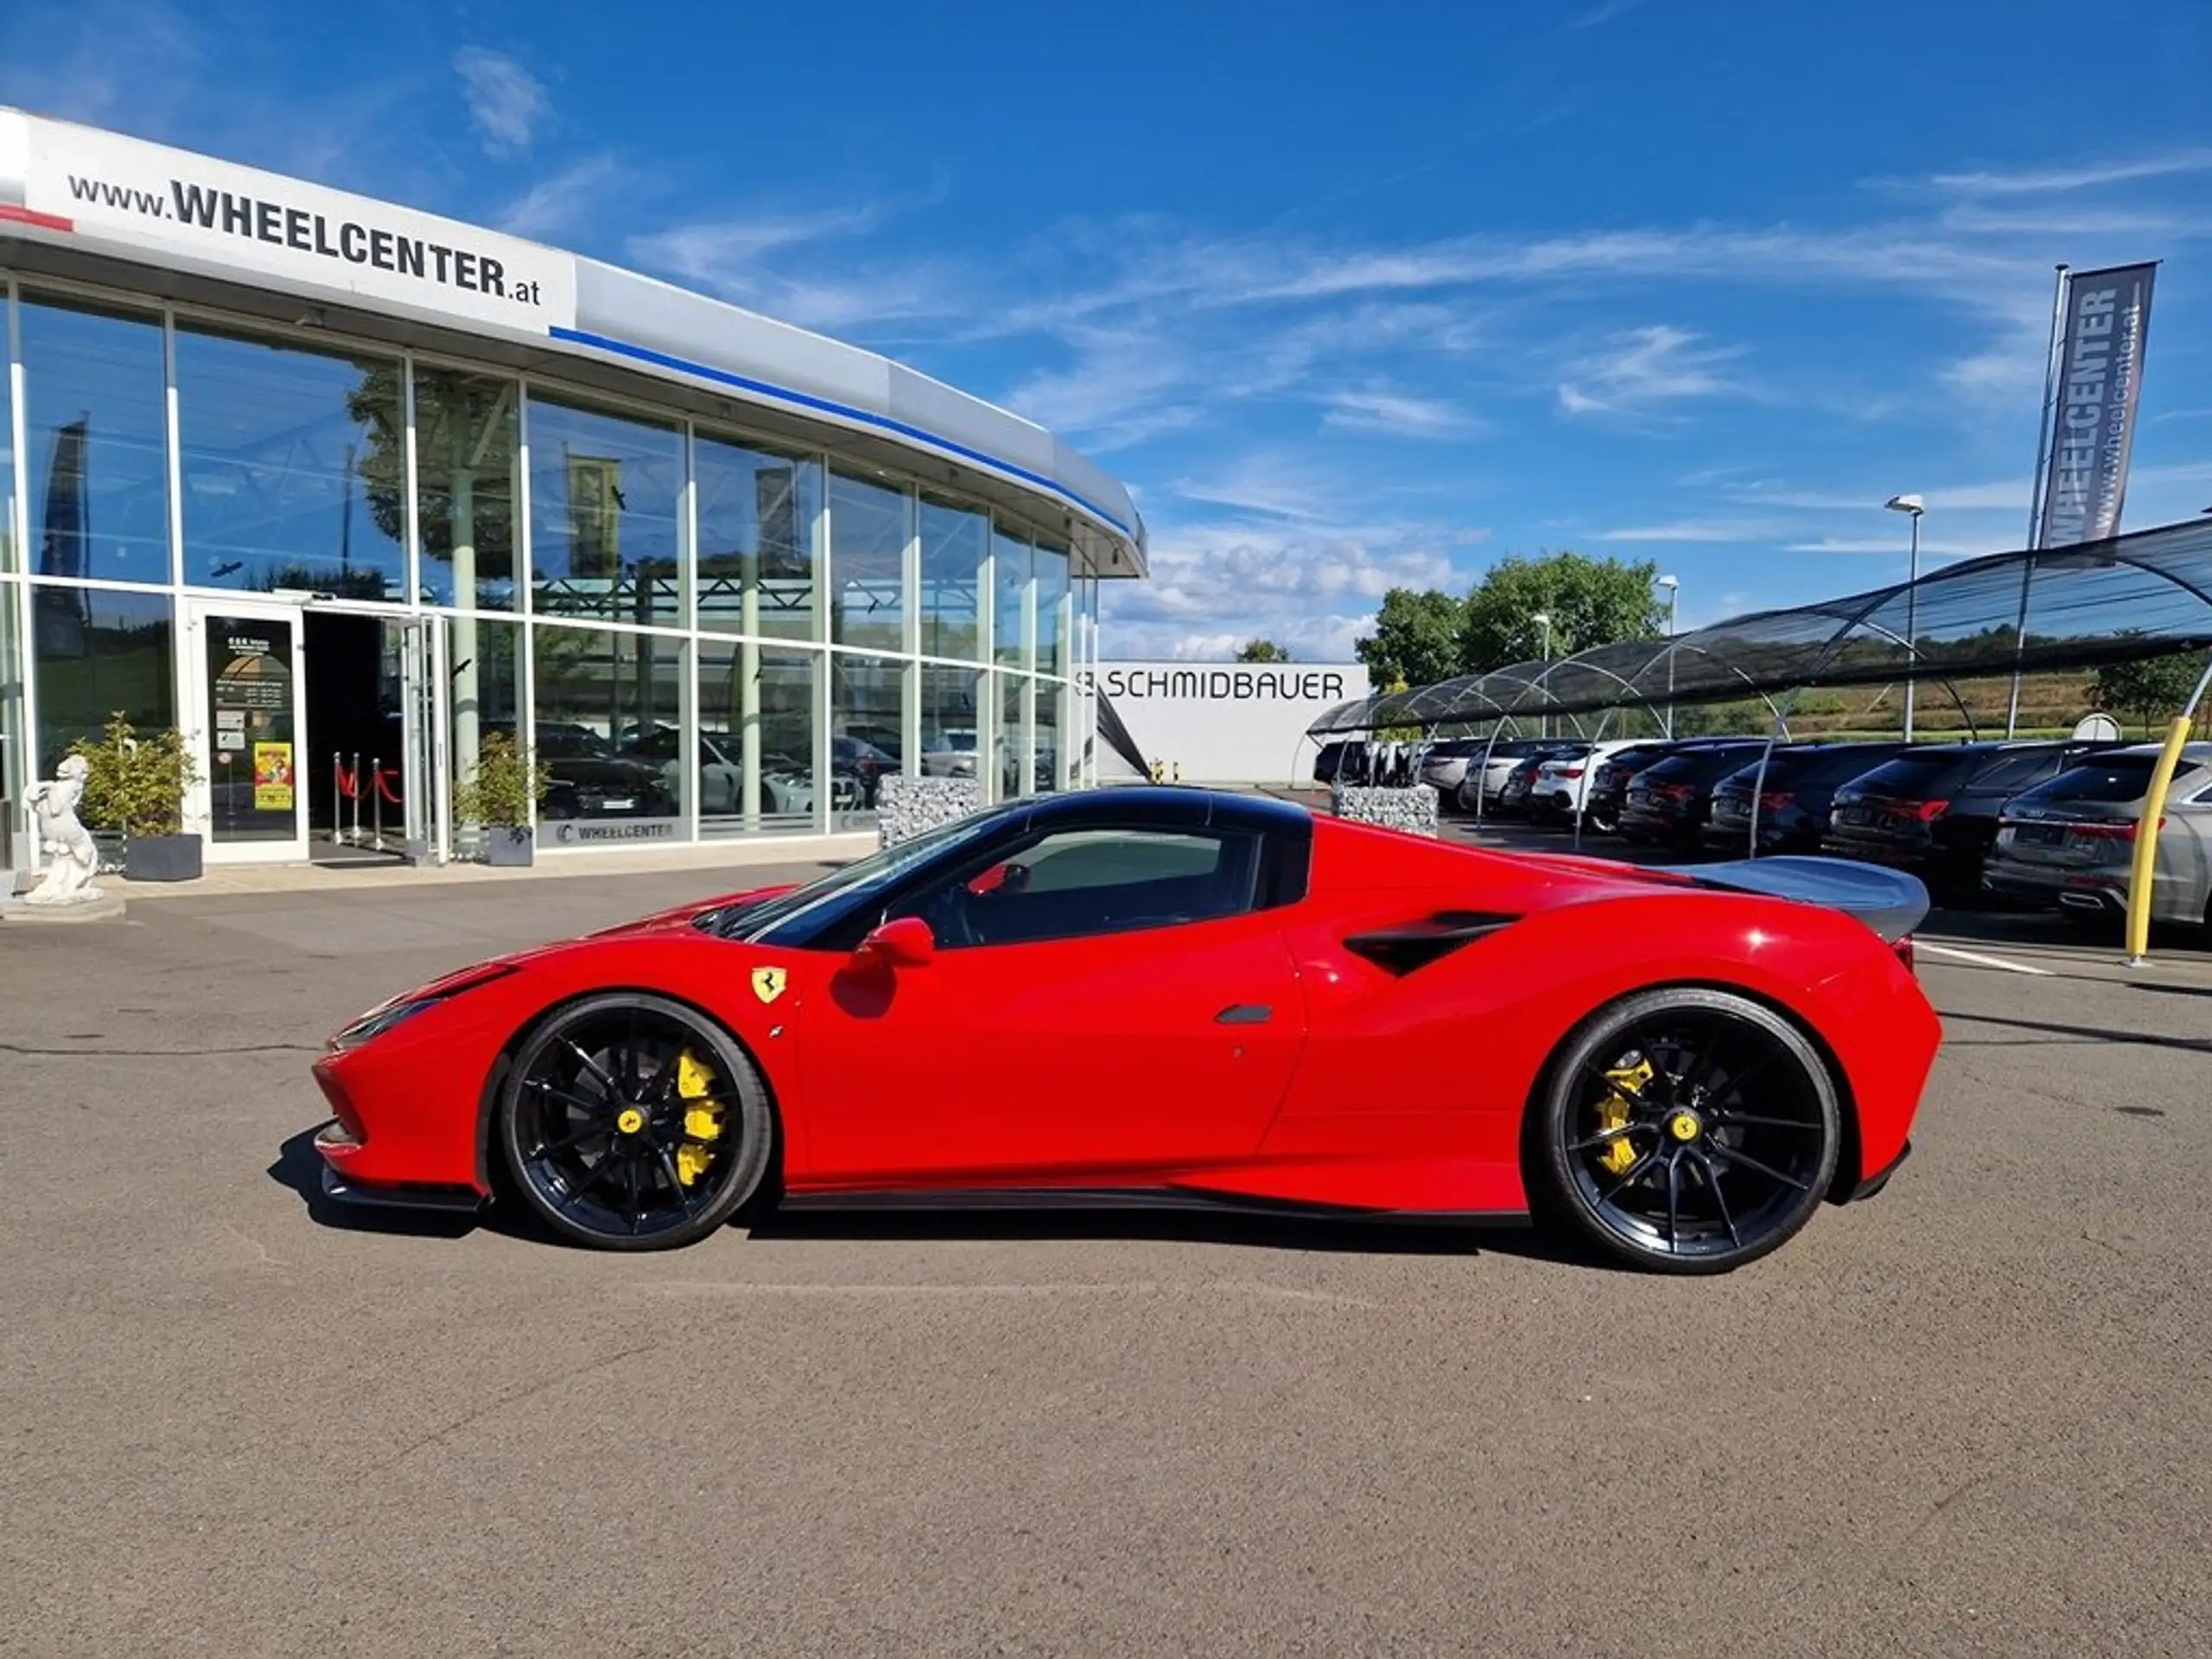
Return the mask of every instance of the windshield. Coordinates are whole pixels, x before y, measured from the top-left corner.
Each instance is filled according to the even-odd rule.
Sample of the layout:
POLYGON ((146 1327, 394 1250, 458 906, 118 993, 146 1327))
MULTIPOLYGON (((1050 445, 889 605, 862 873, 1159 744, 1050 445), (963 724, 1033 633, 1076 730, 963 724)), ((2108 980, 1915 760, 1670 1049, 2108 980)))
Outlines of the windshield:
POLYGON ((1955 754, 1902 755, 1874 768, 1855 780, 1852 791, 1859 796, 1910 801, 1927 798, 1938 783, 1959 760, 1955 754))
POLYGON ((990 833, 1015 806, 1007 805, 976 813, 893 845, 733 918, 738 924, 737 936, 750 941, 833 899, 888 887, 918 865, 941 852, 990 833))

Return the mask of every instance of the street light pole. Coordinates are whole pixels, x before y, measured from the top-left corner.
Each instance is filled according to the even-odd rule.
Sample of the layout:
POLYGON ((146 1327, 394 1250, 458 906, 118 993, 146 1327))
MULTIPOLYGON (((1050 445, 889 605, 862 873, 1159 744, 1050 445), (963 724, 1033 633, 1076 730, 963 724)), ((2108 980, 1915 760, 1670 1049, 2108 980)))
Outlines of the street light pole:
POLYGON ((1916 678, 1917 664, 1916 608, 1916 585, 1919 574, 1920 528, 1925 504, 1918 494, 1899 494, 1885 504, 1887 509, 1908 513, 1910 520, 1909 578, 1905 634, 1909 660, 1904 705, 1904 739, 1910 743, 1913 739, 1916 699, 1916 678))
POLYGON ((1679 579, 1670 574, 1659 576, 1656 584, 1669 592, 1669 601, 1667 681, 1668 700, 1665 711, 1664 734, 1670 741, 1674 735, 1673 724, 1675 713, 1673 702, 1675 668, 1673 641, 1678 631, 1679 579))
POLYGON ((1549 655, 1551 619, 1548 612, 1537 612, 1530 618, 1541 629, 1541 658, 1547 666, 1545 673, 1540 677, 1545 683, 1541 688, 1545 700, 1541 716, 1540 735, 1548 739, 1549 735, 1548 668, 1549 655))

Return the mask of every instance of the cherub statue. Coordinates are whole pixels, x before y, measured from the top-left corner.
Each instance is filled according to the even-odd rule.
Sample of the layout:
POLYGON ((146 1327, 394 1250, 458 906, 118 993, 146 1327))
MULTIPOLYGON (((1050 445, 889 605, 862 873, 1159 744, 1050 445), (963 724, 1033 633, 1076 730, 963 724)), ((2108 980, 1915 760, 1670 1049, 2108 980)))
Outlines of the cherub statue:
POLYGON ((99 858, 93 839, 77 817, 77 808, 84 793, 89 766, 84 756, 73 754, 60 761, 55 779, 34 785, 28 796, 36 818, 38 840, 48 859, 41 880, 25 898, 26 904, 39 906, 65 905, 99 897, 93 882, 99 858))

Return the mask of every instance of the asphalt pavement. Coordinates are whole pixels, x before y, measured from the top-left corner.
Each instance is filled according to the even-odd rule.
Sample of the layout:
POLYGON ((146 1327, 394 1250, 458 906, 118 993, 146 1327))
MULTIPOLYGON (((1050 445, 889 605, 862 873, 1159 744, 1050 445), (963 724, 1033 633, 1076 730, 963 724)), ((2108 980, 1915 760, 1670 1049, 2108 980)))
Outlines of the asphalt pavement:
MULTIPOLYGON (((358 888, 135 903, 125 923, 0 933, 0 1651, 9 1655, 1345 1654, 2202 1654, 2212 1626, 2212 950, 2182 944, 2144 969, 2029 918, 1937 918, 1920 967, 1948 1031, 1910 1162, 1877 1201, 1826 1212, 1778 1255, 1723 1280, 1669 1281, 1584 1265, 1528 1234, 1153 1216, 792 1218, 657 1257, 601 1256, 467 1223, 346 1225, 314 1199, 312 1054, 347 1015, 450 966, 717 890, 716 872, 696 870, 418 889, 365 872, 358 888)), ((1472 1033, 1465 1052, 1391 1056, 1376 1085, 1434 1097, 1484 1060, 1472 1033)))

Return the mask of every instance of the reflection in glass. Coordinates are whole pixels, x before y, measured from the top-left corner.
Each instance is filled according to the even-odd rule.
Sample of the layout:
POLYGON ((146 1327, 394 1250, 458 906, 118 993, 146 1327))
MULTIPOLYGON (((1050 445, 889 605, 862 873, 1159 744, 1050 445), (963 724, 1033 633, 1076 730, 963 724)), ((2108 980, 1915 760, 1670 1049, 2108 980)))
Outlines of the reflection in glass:
MULTIPOLYGON (((459 616, 448 619, 448 677, 450 683, 449 703, 450 779, 456 788, 475 776, 483 736, 495 733, 517 740, 519 720, 519 623, 459 616)), ((455 817, 456 832, 482 829, 455 817)))
POLYGON ((1033 709, 1033 788, 1041 792, 1049 792, 1065 787, 1061 739, 1067 690, 1065 683, 1041 679, 1035 682, 1033 709))
POLYGON ((1031 547, 1027 542, 999 530, 994 533, 994 595, 993 634, 995 660, 1001 668, 1020 669, 1028 666, 1027 606, 1031 592, 1031 547))
POLYGON ((1008 799, 1033 792, 1032 734, 1028 711, 1030 683, 1026 677, 1001 673, 994 677, 997 685, 998 718, 994 734, 996 798, 1008 799))
POLYGON ((158 321, 26 299, 18 306, 25 401, 27 489, 32 510, 27 560, 37 575, 166 584, 170 579, 166 397, 162 327, 158 321))
POLYGON ((180 326, 175 341, 186 582, 265 593, 282 588, 307 589, 368 601, 405 600, 404 417, 400 365, 356 360, 180 326))
POLYGON ((697 783, 702 835, 740 834, 747 829, 810 829, 814 807, 814 683, 820 653, 810 650, 711 640, 700 645, 700 742, 697 783))
POLYGON ((19 587, 0 582, 0 802, 22 802, 29 784, 29 735, 25 721, 24 694, 25 667, 21 647, 18 615, 19 587))
POLYGON ((173 607, 168 594, 40 586, 33 589, 35 685, 38 720, 37 774, 46 778, 76 741, 98 741, 112 715, 119 711, 137 730, 149 733, 176 726, 173 679, 173 607))
MULTIPOLYGON (((0 575, 18 570, 13 537, 17 479, 16 458, 13 450, 12 383, 4 342, 0 344, 0 575)), ((8 319, 5 301, 0 298, 0 342, 5 341, 8 319)), ((0 598, 12 609, 12 594, 0 589, 0 598)), ((9 638, 0 624, 0 647, 4 647, 9 638)), ((9 800, 21 798, 17 793, 0 789, 9 800)), ((18 729, 11 726, 3 728, 13 734, 18 729)))
POLYGON ((830 570, 833 584, 830 642, 891 651, 905 649, 905 555, 910 537, 913 498, 906 491, 887 488, 833 471, 830 487, 830 570))
MULTIPOLYGON (((680 743, 683 648, 680 640, 590 628, 540 625, 532 634, 533 735, 538 759, 551 772, 552 785, 539 810, 542 821, 671 819, 680 817, 689 766, 683 762, 680 743)), ((671 826, 664 836, 674 840, 681 831, 671 826)))
POLYGON ((924 664, 919 670, 920 687, 921 772, 924 776, 976 778, 982 718, 978 698, 983 694, 988 677, 980 671, 924 664))
POLYGON ((821 467, 813 461, 741 446, 701 435, 694 444, 698 534, 697 625, 702 630, 807 639, 815 638, 813 533, 822 499, 821 467))
POLYGON ((1063 616, 1064 604, 1070 589, 1070 556, 1065 550, 1039 543, 1035 550, 1036 671, 1063 676, 1068 674, 1068 645, 1063 616))
POLYGON ((925 497, 920 506, 921 561, 918 649, 922 655, 981 661, 979 630, 981 586, 984 564, 990 550, 990 528, 987 516, 925 497))
POLYGON ((677 621, 681 614, 678 521, 684 469, 681 434, 674 430, 532 397, 529 407, 533 603, 537 611, 632 622, 677 621))
POLYGON ((831 654, 831 753, 833 829, 852 829, 872 825, 881 779, 903 769, 902 688, 906 666, 899 659, 838 652, 831 654))
MULTIPOLYGON (((501 378, 417 366, 414 385, 422 597, 427 602, 510 611, 516 607, 514 506, 520 453, 517 385, 501 378)), ((393 480, 375 477, 373 489, 404 489, 404 471, 393 480)))

